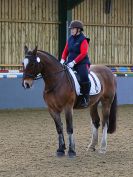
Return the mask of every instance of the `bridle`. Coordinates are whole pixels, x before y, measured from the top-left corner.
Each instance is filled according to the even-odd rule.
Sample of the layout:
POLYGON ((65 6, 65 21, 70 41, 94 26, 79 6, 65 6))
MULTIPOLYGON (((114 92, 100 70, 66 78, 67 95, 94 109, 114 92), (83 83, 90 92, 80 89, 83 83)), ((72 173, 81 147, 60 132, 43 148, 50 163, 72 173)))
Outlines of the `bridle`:
POLYGON ((62 70, 55 72, 47 74, 45 72, 42 76, 42 74, 39 74, 36 76, 32 74, 23 74, 23 78, 27 78, 25 77, 32 78, 34 80, 38 80, 43 78, 47 78, 55 75, 56 74, 60 73, 66 70, 67 70, 67 68, 63 68, 62 70))
MULTIPOLYGON (((60 70, 56 72, 52 72, 47 74, 48 73, 38 74, 37 76, 33 74, 23 74, 23 79, 27 77, 30 78, 32 78, 34 80, 38 80, 44 78, 42 79, 46 78, 44 79, 51 77, 53 77, 62 72, 65 72, 69 83, 72 89, 74 88, 71 78, 70 73, 69 73, 67 65, 64 64, 64 65, 61 64, 63 68, 63 69, 60 70)), ((36 57, 34 58, 35 60, 33 61, 37 62, 36 59, 36 57)), ((26 55, 27 59, 29 56, 26 55)))
MULTIPOLYGON (((34 79, 32 80, 37 80, 43 77, 40 75, 40 74, 36 76, 33 74, 27 74, 23 73, 23 79, 27 77, 30 78, 34 79)), ((28 54, 24 56, 26 57, 24 58, 28 58, 29 60, 33 60, 35 63, 35 65, 37 61, 36 60, 36 54, 35 56, 33 55, 28 54)))
MULTIPOLYGON (((67 70, 67 66, 65 65, 63 65, 63 69, 56 72, 54 72, 47 74, 48 73, 38 74, 37 76, 33 74, 23 74, 23 78, 27 78, 25 77, 32 78, 34 80, 39 80, 39 79, 51 77, 57 74, 67 70)), ((35 57, 31 55, 26 55, 25 58, 31 59, 35 61, 35 63, 37 63, 36 59, 36 55, 35 57)))

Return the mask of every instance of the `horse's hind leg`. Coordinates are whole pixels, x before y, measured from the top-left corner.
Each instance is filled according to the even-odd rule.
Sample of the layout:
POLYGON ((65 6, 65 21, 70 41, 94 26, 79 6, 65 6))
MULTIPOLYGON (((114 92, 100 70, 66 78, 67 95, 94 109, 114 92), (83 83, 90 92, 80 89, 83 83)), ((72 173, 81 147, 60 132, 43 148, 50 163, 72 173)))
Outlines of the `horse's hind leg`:
POLYGON ((90 149, 94 151, 95 151, 95 147, 98 143, 98 129, 100 125, 100 119, 97 108, 98 104, 97 102, 96 104, 90 107, 90 113, 92 120, 92 138, 91 142, 88 147, 88 149, 90 149))
POLYGON ((107 133, 109 122, 109 117, 111 105, 111 103, 110 99, 105 98, 107 99, 105 100, 106 99, 102 100, 102 112, 103 116, 102 121, 102 138, 101 140, 100 151, 98 152, 102 153, 106 153, 107 145, 107 133))
POLYGON ((63 123, 61 121, 60 113, 58 112, 54 112, 54 111, 49 109, 50 114, 54 120, 56 126, 57 134, 58 132, 59 147, 57 150, 56 154, 58 155, 56 156, 61 156, 65 155, 65 151, 64 150, 66 149, 65 144, 63 132, 63 123))
POLYGON ((72 118, 73 112, 73 108, 71 106, 67 106, 65 109, 66 124, 66 127, 68 136, 69 148, 68 153, 69 157, 77 156, 76 155, 75 148, 75 144, 73 134, 73 122, 72 118))

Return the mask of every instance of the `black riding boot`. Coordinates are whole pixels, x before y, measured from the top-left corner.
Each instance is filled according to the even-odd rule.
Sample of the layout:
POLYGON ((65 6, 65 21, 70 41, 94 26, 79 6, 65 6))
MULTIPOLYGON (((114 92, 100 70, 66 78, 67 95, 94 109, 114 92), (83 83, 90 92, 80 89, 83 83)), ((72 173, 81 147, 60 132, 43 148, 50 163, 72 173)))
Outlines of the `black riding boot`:
POLYGON ((81 84, 81 93, 83 94, 83 98, 81 102, 81 105, 79 105, 83 108, 84 108, 88 107, 89 103, 89 95, 91 86, 91 82, 84 82, 82 83, 81 84))

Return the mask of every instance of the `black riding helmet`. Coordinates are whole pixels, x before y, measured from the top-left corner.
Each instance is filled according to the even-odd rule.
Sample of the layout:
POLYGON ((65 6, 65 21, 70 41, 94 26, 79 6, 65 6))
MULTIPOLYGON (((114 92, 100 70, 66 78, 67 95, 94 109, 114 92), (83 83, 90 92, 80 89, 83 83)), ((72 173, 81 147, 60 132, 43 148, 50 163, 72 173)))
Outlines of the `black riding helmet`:
POLYGON ((75 20, 71 22, 69 26, 69 29, 76 28, 82 29, 80 30, 83 31, 83 23, 82 22, 78 20, 75 20))

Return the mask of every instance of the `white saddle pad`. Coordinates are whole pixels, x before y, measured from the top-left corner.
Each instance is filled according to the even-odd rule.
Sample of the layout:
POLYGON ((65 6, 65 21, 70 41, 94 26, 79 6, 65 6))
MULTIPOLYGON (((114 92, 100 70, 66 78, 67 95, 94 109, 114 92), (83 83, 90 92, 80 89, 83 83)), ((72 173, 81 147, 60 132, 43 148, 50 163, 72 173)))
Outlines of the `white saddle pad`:
POLYGON ((90 78, 91 84, 90 95, 94 95, 98 94, 101 90, 101 84, 99 79, 95 73, 91 71, 89 75, 89 80, 90 78))
MULTIPOLYGON (((90 95, 94 95, 98 94, 101 90, 101 84, 99 79, 95 73, 91 71, 89 75, 89 80, 90 78, 91 84, 90 95)), ((75 84, 76 94, 78 95, 82 94, 80 92, 80 86, 76 77, 72 69, 70 68, 68 68, 70 73, 72 76, 75 84)))

